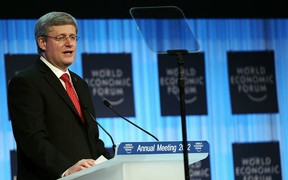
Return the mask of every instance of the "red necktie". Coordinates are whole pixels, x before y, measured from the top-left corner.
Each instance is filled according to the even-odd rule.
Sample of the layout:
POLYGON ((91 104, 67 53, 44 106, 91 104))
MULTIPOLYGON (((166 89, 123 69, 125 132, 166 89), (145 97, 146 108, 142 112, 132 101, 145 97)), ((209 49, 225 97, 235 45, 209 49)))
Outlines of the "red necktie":
POLYGON ((74 105, 80 116, 83 122, 84 122, 84 120, 80 105, 80 104, 75 91, 70 81, 69 75, 66 73, 62 75, 61 78, 65 83, 66 89, 67 92, 74 105))

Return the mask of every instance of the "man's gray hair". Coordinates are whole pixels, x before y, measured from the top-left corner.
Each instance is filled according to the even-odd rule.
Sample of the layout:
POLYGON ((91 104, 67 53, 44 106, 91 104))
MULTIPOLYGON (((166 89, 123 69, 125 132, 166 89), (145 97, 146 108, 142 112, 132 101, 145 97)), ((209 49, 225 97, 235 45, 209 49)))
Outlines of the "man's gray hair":
POLYGON ((46 14, 39 18, 35 25, 34 34, 36 41, 37 49, 39 54, 40 53, 44 51, 40 48, 39 48, 37 39, 42 36, 47 35, 50 30, 50 27, 53 26, 68 25, 72 25, 75 27, 76 31, 77 34, 78 30, 78 27, 76 19, 71 15, 65 12, 50 12, 46 14))

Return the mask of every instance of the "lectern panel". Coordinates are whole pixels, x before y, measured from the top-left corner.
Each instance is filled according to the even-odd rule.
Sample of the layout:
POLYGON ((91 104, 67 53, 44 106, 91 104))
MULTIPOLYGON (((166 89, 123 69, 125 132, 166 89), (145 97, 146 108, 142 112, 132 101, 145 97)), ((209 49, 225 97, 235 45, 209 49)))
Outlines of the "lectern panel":
MULTIPOLYGON (((121 143, 117 146, 114 158, 92 167, 59 179, 60 180, 93 180, 97 179, 106 180, 156 180, 163 179, 167 180, 184 179, 183 149, 182 142, 174 141, 167 141, 163 142, 125 142, 121 143)), ((189 164, 192 164, 208 157, 209 151, 209 144, 205 141, 188 141, 188 154, 189 164)))

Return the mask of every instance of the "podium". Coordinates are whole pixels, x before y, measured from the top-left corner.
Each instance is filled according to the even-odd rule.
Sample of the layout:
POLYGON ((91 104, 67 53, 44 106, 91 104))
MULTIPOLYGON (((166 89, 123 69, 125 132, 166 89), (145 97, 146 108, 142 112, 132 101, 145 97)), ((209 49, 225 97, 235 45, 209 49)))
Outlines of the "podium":
MULTIPOLYGON (((161 142, 122 142, 117 146, 114 157, 111 159, 103 162, 94 166, 70 175, 57 180, 129 180, 156 180, 163 179, 167 180, 184 179, 183 152, 183 146, 182 141, 167 141, 161 142)), ((189 164, 192 164, 206 158, 209 153, 209 145, 207 141, 188 141, 188 154, 189 164)))

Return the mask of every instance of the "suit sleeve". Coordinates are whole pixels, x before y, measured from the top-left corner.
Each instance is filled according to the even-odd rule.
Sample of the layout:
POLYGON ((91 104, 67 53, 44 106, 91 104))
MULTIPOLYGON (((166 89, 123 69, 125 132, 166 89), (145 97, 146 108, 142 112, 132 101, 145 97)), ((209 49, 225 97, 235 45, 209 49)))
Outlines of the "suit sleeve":
POLYGON ((40 169, 45 169, 52 174, 50 176, 59 177, 65 170, 73 164, 66 157, 58 152, 52 144, 47 140, 48 134, 44 121, 44 117, 43 113, 45 110, 43 103, 41 99, 41 95, 32 84, 29 80, 24 78, 20 76, 15 78, 10 81, 8 88, 8 107, 11 119, 14 136, 17 143, 17 151, 21 152, 27 161, 31 161, 31 166, 35 166, 35 170, 40 169))

